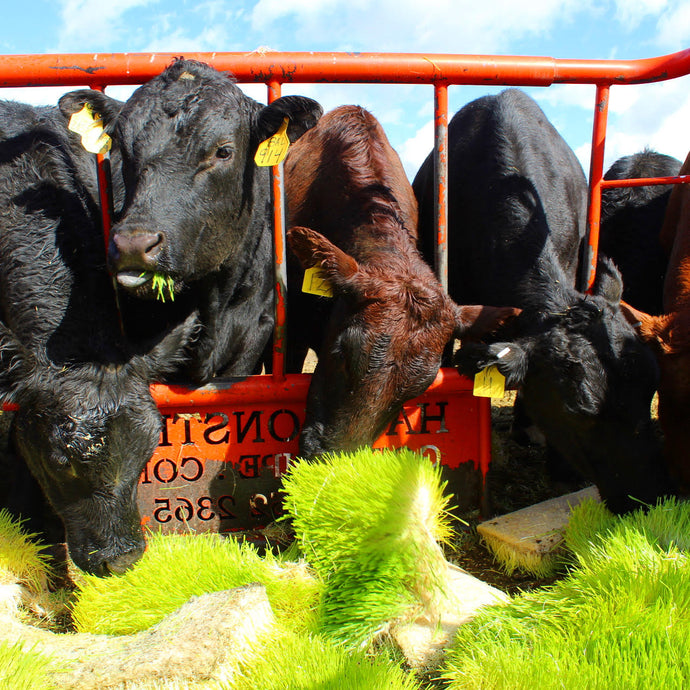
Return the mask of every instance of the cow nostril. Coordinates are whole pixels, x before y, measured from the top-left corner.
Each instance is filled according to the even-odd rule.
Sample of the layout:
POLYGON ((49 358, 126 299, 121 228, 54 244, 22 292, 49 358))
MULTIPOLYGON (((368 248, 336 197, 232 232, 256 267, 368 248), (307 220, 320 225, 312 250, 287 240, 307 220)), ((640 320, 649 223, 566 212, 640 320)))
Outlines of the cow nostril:
POLYGON ((148 245, 146 248, 144 253, 147 255, 153 256, 157 255, 160 251, 162 247, 163 241, 163 237, 162 233, 157 233, 154 235, 148 235, 144 238, 148 239, 148 245))

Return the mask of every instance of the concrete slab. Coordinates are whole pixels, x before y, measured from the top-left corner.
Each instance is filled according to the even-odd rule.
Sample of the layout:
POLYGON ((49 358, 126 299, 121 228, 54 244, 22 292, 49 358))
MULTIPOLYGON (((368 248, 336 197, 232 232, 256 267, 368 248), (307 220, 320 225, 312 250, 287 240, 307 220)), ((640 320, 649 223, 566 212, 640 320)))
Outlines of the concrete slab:
POLYGON ((539 576, 548 576, 554 572, 566 525, 573 507, 588 498, 600 501, 597 488, 593 486, 540 503, 484 522, 478 525, 477 532, 487 547, 510 574, 517 569, 539 576))
POLYGON ((442 603, 439 618, 421 617, 410 623, 394 625, 390 631, 390 635, 404 655, 410 667, 421 673, 428 673, 439 667, 443 659, 446 649, 451 643, 458 628, 473 618, 481 607, 508 602, 509 598, 507 594, 485 583, 458 567, 449 563, 447 575, 448 579, 446 600, 442 603))

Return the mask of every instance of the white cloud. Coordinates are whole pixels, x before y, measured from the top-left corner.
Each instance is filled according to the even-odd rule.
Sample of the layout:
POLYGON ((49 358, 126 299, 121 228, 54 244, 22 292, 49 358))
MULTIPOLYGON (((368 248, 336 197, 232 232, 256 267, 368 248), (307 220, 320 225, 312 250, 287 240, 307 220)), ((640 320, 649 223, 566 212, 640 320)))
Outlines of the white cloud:
POLYGON ((690 93, 686 91, 684 99, 674 111, 669 113, 660 126, 654 133, 651 139, 651 145, 661 152, 673 155, 683 161, 690 150, 690 131, 687 126, 690 121, 690 93))
POLYGON ((645 84, 647 85, 635 85, 613 86, 609 91, 609 116, 614 115, 621 115, 632 111, 637 107, 640 100, 648 99, 652 92, 648 89, 655 89, 654 85, 645 84))
MULTIPOLYGON (((687 125, 690 120, 690 76, 665 82, 635 86, 620 86, 610 89, 609 114, 605 149, 604 172, 618 158, 638 152, 648 147, 683 161, 690 147, 690 130, 687 125)), ((585 171, 589 172, 590 142, 575 148, 576 154, 583 164, 585 171)))
POLYGON ((624 27, 627 31, 631 31, 638 27, 642 21, 646 19, 651 15, 658 15, 665 9, 668 3, 667 0, 615 0, 616 10, 616 18, 624 27))
POLYGON ((255 4, 252 14, 252 19, 255 26, 261 26, 262 22, 267 21, 271 21, 277 18, 293 14, 304 17, 318 15, 337 8, 340 0, 292 0, 288 3, 283 0, 260 0, 255 4))
POLYGON ((141 48, 141 52, 173 52, 179 55, 188 52, 216 51, 218 46, 227 45, 227 37, 222 27, 212 26, 205 28, 197 35, 191 36, 182 28, 178 27, 171 21, 164 26, 164 31, 160 33, 156 30, 150 36, 147 43, 141 48))
POLYGON ((588 84, 553 84, 547 88, 530 91, 531 95, 537 99, 542 107, 546 104, 555 108, 572 107, 580 108, 589 111, 593 108, 594 102, 595 86, 588 84))
POLYGON ((397 149, 397 151, 400 157, 409 179, 412 181, 419 168, 434 147, 434 127, 433 122, 426 122, 417 132, 414 136, 404 141, 397 149))
POLYGON ((631 154, 647 145, 656 148, 661 152, 683 159, 690 146, 690 131, 687 126, 690 121, 690 76, 647 85, 615 87, 611 89, 610 110, 614 115, 609 128, 616 146, 623 145, 631 147, 627 150, 622 150, 620 155, 631 154), (625 107, 620 107, 617 103, 620 97, 627 102, 625 107))
POLYGON ((113 40, 117 39, 124 30, 122 16, 133 9, 142 7, 158 0, 119 0, 115 2, 100 2, 96 3, 89 0, 63 0, 60 14, 62 21, 57 49, 58 52, 83 52, 88 51, 95 47, 112 45, 113 40))
POLYGON ((25 103, 33 105, 56 105, 60 97, 65 93, 80 87, 24 87, 20 88, 6 88, 0 89, 0 98, 7 100, 11 100, 25 103))
POLYGON ((114 85, 106 88, 106 94, 111 97, 125 102, 137 87, 138 86, 132 85, 114 85))
POLYGON ((675 7, 661 17, 657 25, 658 32, 656 42, 660 46, 664 46, 669 50, 680 50, 688 47, 688 43, 690 39, 690 4, 685 0, 677 0, 675 7))
POLYGON ((326 43, 331 51, 353 49, 375 51, 491 53, 505 53, 505 47, 510 39, 544 33, 557 23, 567 21, 569 16, 588 7, 590 3, 580 0, 565 0, 555 3, 550 0, 532 0, 528 3, 517 3, 512 0, 494 0, 489 3, 477 3, 473 0, 429 0, 421 4, 418 0, 324 0, 317 2, 298 0, 288 3, 278 0, 259 0, 252 13, 252 25, 255 30, 263 30, 272 25, 282 25, 289 17, 295 20, 296 32, 292 37, 295 42, 308 45, 312 49, 322 49, 326 43))

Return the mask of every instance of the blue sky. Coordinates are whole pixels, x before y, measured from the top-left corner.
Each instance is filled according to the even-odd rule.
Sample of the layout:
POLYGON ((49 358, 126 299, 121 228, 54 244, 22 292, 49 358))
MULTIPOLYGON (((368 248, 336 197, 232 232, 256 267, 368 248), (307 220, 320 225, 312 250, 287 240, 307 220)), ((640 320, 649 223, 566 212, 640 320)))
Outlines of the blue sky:
MULTIPOLYGON (((34 0, 4 7, 0 54, 75 52, 120 52, 251 51, 261 48, 289 51, 435 52, 549 56, 557 58, 634 59, 661 55, 690 47, 690 3, 686 0, 377 0, 99 0, 34 0)), ((618 157, 648 146, 683 159, 690 148, 690 76, 662 84, 613 87, 611 94, 606 166, 618 157)), ((298 85, 285 86, 284 93, 303 93, 318 99, 326 110, 343 103, 357 103, 368 108, 380 120, 411 178, 432 146, 433 91, 430 86, 350 85, 298 85)), ((594 86, 557 86, 529 89, 588 170, 594 86)), ((4 89, 1 96, 34 103, 55 102, 58 94, 52 89, 4 89)), ((449 94, 451 114, 469 100, 499 89, 478 86, 451 87, 449 94)), ((243 89, 259 100, 265 99, 265 88, 252 85, 243 89)), ((130 92, 122 87, 108 92, 122 98, 130 92)))

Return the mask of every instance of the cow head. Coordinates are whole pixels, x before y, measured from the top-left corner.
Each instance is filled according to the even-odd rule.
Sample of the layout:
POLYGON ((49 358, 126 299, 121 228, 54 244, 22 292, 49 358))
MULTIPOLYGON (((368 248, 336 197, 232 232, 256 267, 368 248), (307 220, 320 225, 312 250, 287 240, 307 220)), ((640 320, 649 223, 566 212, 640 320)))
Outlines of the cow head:
POLYGON ((308 395, 307 413, 300 440, 300 453, 308 458, 332 450, 352 449, 373 443, 398 414, 404 402, 423 393, 437 375, 445 346, 454 337, 473 337, 492 330, 518 313, 516 309, 455 305, 445 293, 428 266, 419 259, 412 271, 408 262, 401 262, 400 272, 392 272, 390 262, 383 268, 371 263, 361 264, 317 232, 303 227, 292 227, 288 234, 290 246, 305 267, 320 266, 334 293, 334 301, 317 365, 312 377, 308 395))
POLYGON ((690 425, 688 425, 688 411, 690 407, 690 315, 682 311, 656 316, 649 315, 634 308, 626 303, 621 304, 623 312, 642 339, 649 344, 656 355, 660 370, 659 397, 659 419, 664 435, 664 453, 667 466, 673 478, 678 482, 680 491, 685 495, 690 494, 690 462, 686 459, 690 445, 690 425))
POLYGON ((186 285, 220 269, 232 270, 238 260, 250 261, 271 212, 267 169, 257 167, 253 159, 259 143, 276 133, 287 118, 287 136, 293 141, 320 118, 321 107, 311 99, 295 96, 281 97, 266 107, 248 97, 226 76, 199 62, 178 60, 160 75, 136 90, 120 112, 113 135, 122 149, 126 199, 119 222, 112 229, 108 260, 110 269, 120 286, 140 298, 155 297, 161 281, 172 298, 186 285))
POLYGON ((494 364, 505 377, 508 385, 520 387, 526 412, 542 431, 548 443, 597 486, 609 509, 621 513, 653 502, 660 496, 671 491, 671 485, 662 466, 660 443, 651 424, 650 406, 658 381, 658 368, 650 350, 637 336, 622 314, 620 306, 621 282, 618 273, 609 262, 601 262, 592 295, 584 295, 561 284, 552 285, 548 304, 544 310, 525 309, 514 324, 519 335, 515 340, 488 345, 472 344, 462 347, 454 360, 461 372, 469 375, 494 364))
POLYGON ((177 363, 185 343, 192 335, 195 325, 191 319, 165 338, 147 356, 136 356, 120 365, 79 364, 60 368, 46 362, 21 346, 9 330, 0 326, 0 401, 11 401, 18 405, 13 427, 14 439, 21 455, 64 524, 68 549, 73 561, 83 570, 98 575, 122 572, 139 558, 145 547, 136 500, 137 483, 144 466, 151 456, 159 439, 161 418, 149 391, 149 381, 167 372, 177 363))

